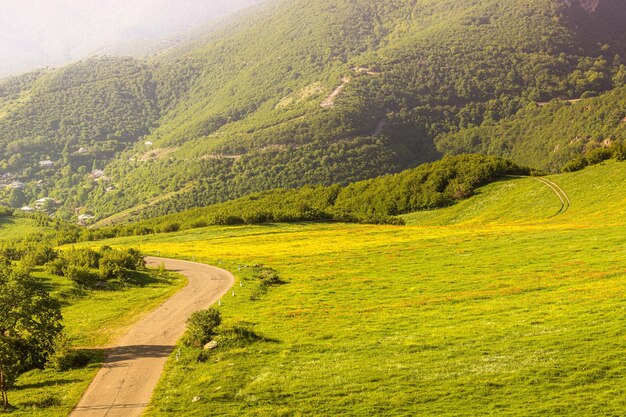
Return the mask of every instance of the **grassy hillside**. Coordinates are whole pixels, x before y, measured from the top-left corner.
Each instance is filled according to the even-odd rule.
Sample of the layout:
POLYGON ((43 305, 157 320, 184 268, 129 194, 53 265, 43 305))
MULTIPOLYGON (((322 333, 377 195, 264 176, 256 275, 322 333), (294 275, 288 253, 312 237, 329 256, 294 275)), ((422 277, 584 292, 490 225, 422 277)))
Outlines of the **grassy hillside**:
POLYGON ((512 179, 488 185, 473 197, 448 209, 406 216, 413 225, 405 227, 325 224, 216 227, 165 235, 111 240, 107 244, 140 247, 149 252, 222 264, 236 273, 242 284, 221 301, 226 339, 237 328, 249 329, 248 336, 225 344, 210 354, 206 362, 197 363, 198 352, 184 347, 179 361, 170 360, 148 415, 200 415, 208 412, 224 415, 353 415, 378 414, 474 416, 479 415, 618 415, 623 411, 626 380, 623 315, 626 275, 623 233, 626 205, 622 187, 626 178, 625 164, 612 161, 574 173, 546 177, 562 188, 572 202, 567 211, 557 216, 562 204, 553 191, 536 178, 512 179), (258 285, 247 266, 260 262, 277 269, 286 284, 273 288, 256 300, 249 299, 258 285))
MULTIPOLYGON (((102 218, 136 206, 148 217, 215 203, 270 189, 298 187, 311 184, 342 184, 399 171, 440 157, 433 138, 457 130, 506 119, 531 102, 548 101, 556 97, 577 98, 587 91, 603 92, 624 84, 623 31, 614 21, 621 9, 612 2, 602 2, 602 13, 591 14, 558 0, 496 1, 443 1, 423 0, 376 2, 283 0, 270 3, 212 29, 202 40, 147 61, 103 59, 0 82, 0 169, 27 183, 25 201, 47 196, 57 198, 59 215, 69 219, 84 211, 102 218), (104 169, 105 179, 96 180, 87 174, 96 168, 104 169), (55 167, 39 167, 39 161, 52 160, 55 167)), ((539 165, 550 159, 550 154, 534 151, 531 163, 539 165)))
POLYGON ((0 243, 3 242, 13 241, 47 230, 37 224, 37 222, 33 219, 24 218, 6 217, 0 216, 0 243))

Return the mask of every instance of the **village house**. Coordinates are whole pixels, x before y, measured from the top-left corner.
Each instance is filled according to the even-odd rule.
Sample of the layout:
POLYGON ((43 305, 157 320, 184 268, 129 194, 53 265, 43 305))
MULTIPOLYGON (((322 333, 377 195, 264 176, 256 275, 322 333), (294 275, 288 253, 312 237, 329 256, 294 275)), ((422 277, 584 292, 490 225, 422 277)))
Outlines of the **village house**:
POLYGON ((35 211, 36 210, 29 206, 25 206, 19 209, 23 212, 30 213, 31 213, 35 211))
POLYGON ((51 161, 49 160, 39 161, 39 166, 42 168, 50 168, 54 167, 54 163, 51 161))
POLYGON ((44 209, 47 203, 52 201, 52 202, 56 203, 57 202, 53 199, 48 197, 45 197, 40 199, 35 202, 35 207, 37 210, 41 210, 44 209))
POLYGON ((81 225, 85 225, 92 220, 96 219, 95 218, 95 216, 90 214, 82 214, 78 216, 78 224, 81 225))
POLYGON ((15 181, 10 184, 9 183, 9 188, 14 189, 21 189, 25 188, 26 184, 23 183, 19 181, 15 181))
POLYGON ((104 176, 104 172, 103 170, 95 169, 97 170, 93 170, 90 174, 90 177, 94 179, 99 179, 103 177, 104 176))

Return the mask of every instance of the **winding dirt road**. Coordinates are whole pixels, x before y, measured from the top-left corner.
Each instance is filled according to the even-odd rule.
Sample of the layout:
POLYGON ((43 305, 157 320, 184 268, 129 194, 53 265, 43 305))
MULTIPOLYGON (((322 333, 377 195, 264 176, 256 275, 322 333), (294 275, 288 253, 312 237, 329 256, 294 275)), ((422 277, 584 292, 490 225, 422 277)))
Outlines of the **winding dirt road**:
POLYGON ((214 303, 230 289, 235 281, 233 275, 227 271, 207 265, 191 262, 151 257, 146 258, 148 266, 156 267, 163 263, 166 269, 185 275, 189 281, 187 286, 133 326, 127 334, 120 339, 114 347, 109 350, 104 364, 71 414, 70 417, 129 417, 140 416, 148 404, 168 357, 174 349, 174 345, 184 332, 186 319, 194 312, 208 307, 214 303))

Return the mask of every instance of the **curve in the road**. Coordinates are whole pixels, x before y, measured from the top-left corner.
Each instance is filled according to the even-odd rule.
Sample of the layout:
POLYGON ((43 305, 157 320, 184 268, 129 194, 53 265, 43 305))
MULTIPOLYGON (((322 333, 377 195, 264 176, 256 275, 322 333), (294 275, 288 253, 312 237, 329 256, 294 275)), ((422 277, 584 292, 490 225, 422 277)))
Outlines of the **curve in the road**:
POLYGON ((231 288, 235 280, 231 273, 222 269, 203 264, 162 258, 146 257, 148 266, 164 265, 166 269, 185 275, 188 279, 187 286, 133 326, 128 333, 119 340, 115 347, 109 349, 105 363, 69 417, 129 417, 140 416, 148 404, 168 358, 178 340, 185 331, 186 321, 193 312, 206 308, 213 304, 231 288))

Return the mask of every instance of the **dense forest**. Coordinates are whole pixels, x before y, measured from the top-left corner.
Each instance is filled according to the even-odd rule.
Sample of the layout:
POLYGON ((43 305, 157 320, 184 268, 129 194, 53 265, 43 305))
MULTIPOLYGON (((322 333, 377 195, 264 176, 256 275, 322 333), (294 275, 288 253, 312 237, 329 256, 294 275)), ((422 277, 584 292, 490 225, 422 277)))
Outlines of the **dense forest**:
POLYGON ((506 156, 523 165, 557 171, 577 155, 620 139, 621 125, 599 128, 607 120, 621 120, 619 91, 626 84, 623 9, 619 3, 605 0, 594 13, 576 3, 557 0, 522 1, 424 0, 373 2, 367 0, 315 1, 271 1, 253 14, 231 19, 193 43, 146 61, 117 58, 92 59, 58 70, 47 70, 0 81, 0 174, 5 185, 20 181, 26 185, 0 192, 0 202, 16 208, 47 196, 55 201, 45 209, 69 220, 85 213, 100 219, 128 210, 129 218, 145 218, 226 201, 264 190, 297 188, 307 185, 342 185, 418 166, 451 153, 480 152, 506 156), (592 135, 583 126, 568 123, 567 139, 555 136, 571 111, 587 105, 559 102, 583 97, 597 121, 592 135))

